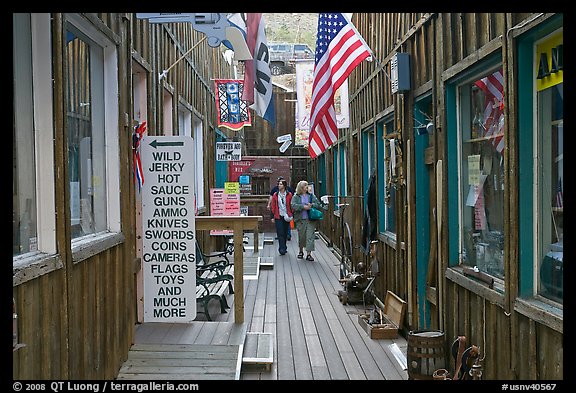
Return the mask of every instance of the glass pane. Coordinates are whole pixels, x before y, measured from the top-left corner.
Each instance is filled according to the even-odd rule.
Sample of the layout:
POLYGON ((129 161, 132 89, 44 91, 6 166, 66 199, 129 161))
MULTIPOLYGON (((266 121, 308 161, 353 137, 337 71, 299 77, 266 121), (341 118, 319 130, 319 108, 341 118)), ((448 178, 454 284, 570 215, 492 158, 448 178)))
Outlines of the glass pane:
POLYGON ((67 31, 68 90, 67 99, 67 135, 72 237, 76 238, 106 230, 105 157, 103 107, 103 66, 100 60, 101 55, 86 38, 81 38, 77 32, 67 31))
MULTIPOLYGON (((395 197, 396 189, 394 182, 397 178, 398 172, 397 174, 396 169, 392 168, 393 164, 392 162, 393 156, 392 145, 391 140, 387 140, 386 145, 386 169, 385 174, 386 188, 385 199, 386 203, 385 218, 385 230, 392 233, 396 233, 395 224, 395 197)), ((393 121, 390 121, 385 124, 385 134, 388 135, 394 132, 393 121)))
POLYGON ((538 93, 539 134, 538 177, 541 181, 538 191, 541 216, 538 237, 540 241, 538 257, 539 265, 539 293, 543 296, 563 304, 563 187, 564 183, 563 168, 563 83, 559 83, 538 93))
POLYGON ((479 270, 499 278, 504 278, 504 262, 503 258, 504 242, 504 222, 503 218, 504 204, 504 162, 503 158, 504 146, 504 110, 502 69, 500 69, 459 88, 461 136, 461 183, 462 241, 462 262, 469 266, 476 266, 479 270))
POLYGON ((35 143, 33 97, 32 60, 32 47, 30 14, 13 14, 13 76, 14 80, 13 103, 13 117, 14 121, 13 134, 13 256, 37 250, 36 188, 35 167, 35 143))

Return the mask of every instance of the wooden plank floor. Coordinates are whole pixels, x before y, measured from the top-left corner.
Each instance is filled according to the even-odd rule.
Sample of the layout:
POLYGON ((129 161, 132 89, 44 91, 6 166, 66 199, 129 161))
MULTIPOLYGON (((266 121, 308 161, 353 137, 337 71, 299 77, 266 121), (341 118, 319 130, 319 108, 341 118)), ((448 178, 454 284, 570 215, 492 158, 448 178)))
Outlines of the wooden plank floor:
POLYGON ((122 380, 212 380, 238 380, 240 375, 242 345, 182 344, 134 344, 131 349, 127 360, 120 369, 117 379, 122 380))
MULTIPOLYGON (((397 359, 398 351, 391 347, 394 343, 406 359, 407 341, 401 335, 397 339, 371 340, 357 321, 357 315, 366 311, 363 305, 342 305, 336 293, 343 288, 339 282, 339 260, 321 239, 317 239, 313 262, 297 259, 297 232, 294 231, 288 245, 288 254, 279 256, 277 239, 273 244, 264 244, 260 256, 274 258, 273 269, 260 269, 258 280, 245 280, 245 319, 248 332, 268 332, 274 334, 274 361, 270 370, 246 366, 242 368, 241 379, 324 380, 408 380, 407 372, 397 359)), ((214 320, 234 322, 233 307, 228 314, 214 313, 214 320)), ((267 233, 259 237, 275 237, 274 233, 267 233)), ((229 296, 230 305, 234 297, 229 296)))
MULTIPOLYGON (((239 379, 247 380, 408 380, 406 369, 397 358, 399 351, 404 363, 408 344, 401 335, 396 339, 372 340, 357 322, 357 315, 366 311, 362 305, 341 305, 337 293, 342 287, 339 281, 339 260, 321 239, 317 239, 313 262, 297 258, 297 232, 293 230, 292 239, 288 244, 288 254, 279 256, 277 239, 273 244, 265 243, 258 254, 264 257, 273 257, 273 267, 259 270, 258 279, 244 279, 244 324, 234 324, 234 295, 227 295, 230 312, 220 313, 218 302, 210 302, 212 322, 206 321, 203 314, 199 313, 195 321, 189 324, 146 323, 137 327, 135 344, 243 345, 247 332, 260 332, 271 333, 273 338, 273 364, 265 367, 247 364, 242 366, 239 379)), ((274 233, 260 234, 260 240, 265 236, 275 238, 274 233)), ((247 250, 245 255, 254 256, 253 250, 247 250)))
POLYGON ((195 321, 189 324, 171 323, 145 323, 138 326, 136 330, 135 341, 130 351, 127 359, 119 371, 117 379, 160 380, 204 380, 208 379, 221 380, 235 380, 240 379, 241 364, 247 325, 230 322, 223 322, 195 321))

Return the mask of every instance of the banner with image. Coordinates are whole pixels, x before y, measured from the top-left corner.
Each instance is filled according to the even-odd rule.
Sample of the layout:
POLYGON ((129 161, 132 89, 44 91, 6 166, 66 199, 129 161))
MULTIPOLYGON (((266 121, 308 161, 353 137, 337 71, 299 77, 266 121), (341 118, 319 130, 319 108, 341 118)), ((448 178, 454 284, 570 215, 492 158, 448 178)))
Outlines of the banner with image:
MULTIPOLYGON (((311 102, 314 73, 314 60, 296 60, 296 81, 297 103, 297 121, 296 146, 299 141, 298 134, 298 130, 305 130, 309 133, 310 125, 310 120, 311 102)), ((334 104, 336 115, 337 128, 349 128, 349 115, 348 84, 347 80, 336 90, 334 98, 334 104)))

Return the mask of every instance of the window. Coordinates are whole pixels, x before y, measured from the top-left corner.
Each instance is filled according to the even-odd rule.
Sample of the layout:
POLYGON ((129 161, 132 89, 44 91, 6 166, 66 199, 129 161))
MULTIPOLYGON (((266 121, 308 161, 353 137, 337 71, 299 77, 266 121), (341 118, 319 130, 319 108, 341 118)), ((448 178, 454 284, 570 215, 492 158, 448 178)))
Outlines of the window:
MULTIPOLYGON (((343 197, 347 195, 346 190, 346 163, 345 144, 341 143, 334 147, 333 153, 334 161, 333 173, 334 177, 334 196, 339 197, 343 197)), ((347 198, 336 198, 334 208, 335 211, 339 210, 338 204, 348 203, 347 198)))
POLYGON ((518 253, 519 257, 518 280, 519 298, 516 302, 528 316, 535 313, 553 326, 563 321, 563 290, 564 286, 563 257, 564 232, 563 217, 564 210, 563 189, 567 182, 564 175, 563 94, 563 17, 559 14, 533 29, 519 36, 517 41, 518 57, 518 104, 517 109, 518 129, 523 131, 517 134, 518 141, 519 195, 518 203, 519 217, 518 253))
POLYGON ((133 91, 133 104, 134 120, 139 123, 147 121, 147 97, 148 97, 146 81, 147 74, 145 69, 136 62, 134 61, 132 65, 134 71, 132 75, 133 91))
POLYGON ((203 149, 204 145, 204 138, 203 125, 201 119, 195 116, 193 122, 194 131, 195 159, 195 173, 196 189, 196 204, 198 209, 205 208, 204 191, 204 153, 203 149))
POLYGON ((32 46, 30 14, 13 14, 14 24, 13 29, 14 44, 13 48, 14 92, 13 167, 13 256, 37 250, 37 225, 36 214, 37 208, 35 166, 35 140, 34 119, 32 115, 34 111, 32 69, 32 46))
POLYGON ((563 130, 563 67, 561 54, 563 41, 562 32, 554 34, 536 44, 537 62, 545 61, 547 65, 539 64, 536 74, 536 90, 537 136, 534 154, 534 162, 536 181, 533 186, 533 193, 537 202, 534 207, 534 216, 539 218, 535 222, 537 236, 538 240, 535 245, 535 251, 537 271, 537 293, 556 302, 563 303, 563 212, 564 208, 563 191, 564 182, 563 163, 563 149, 564 145, 563 130))
POLYGON ((201 209, 205 208, 204 193, 204 163, 203 140, 203 136, 202 121, 197 116, 193 116, 191 111, 187 106, 181 104, 178 109, 179 123, 179 135, 183 135, 192 136, 194 143, 194 152, 195 178, 196 209, 201 209))
POLYGON ((378 193, 379 197, 378 222, 379 232, 386 233, 395 237, 395 195, 396 191, 394 183, 394 179, 397 174, 394 166, 396 155, 396 146, 394 136, 393 118, 389 117, 385 121, 377 124, 377 128, 378 168, 378 193))
POLYGON ((76 14, 67 15, 68 23, 66 29, 67 83, 66 104, 67 149, 72 238, 77 239, 108 231, 120 231, 119 193, 110 191, 119 189, 118 122, 118 101, 117 58, 115 45, 76 14))
POLYGON ((362 134, 362 145, 363 157, 362 163, 363 173, 363 177, 364 193, 368 187, 369 181, 371 175, 374 170, 376 159, 376 154, 374 140, 374 130, 371 128, 366 130, 362 134))
POLYGON ((471 267, 475 266, 481 271, 502 279, 504 275, 504 162, 503 158, 504 144, 504 90, 502 69, 498 68, 475 77, 458 86, 459 128, 459 193, 460 263, 471 267))
POLYGON ((13 257, 24 257, 38 252, 56 254, 53 131, 53 122, 50 14, 33 13, 14 13, 13 18, 13 181, 13 257))
POLYGON ((322 154, 324 155, 321 155, 318 161, 318 170, 319 194, 317 194, 321 196, 327 194, 327 184, 326 161, 326 154, 322 154))
POLYGON ((173 108, 173 97, 171 93, 167 89, 163 89, 163 109, 162 124, 163 130, 162 128, 163 135, 167 136, 178 135, 173 132, 173 116, 172 112, 173 108))

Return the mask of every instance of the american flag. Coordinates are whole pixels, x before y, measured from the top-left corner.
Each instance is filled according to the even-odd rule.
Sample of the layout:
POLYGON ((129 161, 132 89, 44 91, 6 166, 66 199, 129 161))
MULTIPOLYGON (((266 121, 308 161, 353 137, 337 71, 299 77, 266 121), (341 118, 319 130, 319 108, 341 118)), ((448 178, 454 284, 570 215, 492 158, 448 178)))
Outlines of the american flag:
POLYGON ((319 15, 312 94, 309 143, 309 157, 314 158, 323 152, 336 141, 338 132, 334 104, 334 94, 358 64, 365 59, 371 60, 372 52, 350 21, 341 13, 325 13, 319 15))
POLYGON ((485 130, 484 137, 491 137, 491 142, 498 152, 502 153, 505 145, 504 136, 504 112, 503 89, 503 77, 502 70, 498 70, 492 74, 475 82, 475 85, 483 91, 485 96, 483 119, 483 126, 485 130))
POLYGON ((562 180, 563 179, 559 178, 558 181, 556 196, 555 207, 559 208, 563 208, 563 193, 562 180))
POLYGON ((144 134, 146 130, 146 121, 138 124, 134 129, 133 136, 132 134, 133 144, 132 148, 133 150, 133 161, 135 181, 138 185, 139 190, 141 189, 144 179, 142 165, 140 157, 140 143, 144 134))

